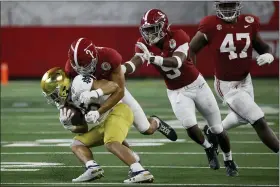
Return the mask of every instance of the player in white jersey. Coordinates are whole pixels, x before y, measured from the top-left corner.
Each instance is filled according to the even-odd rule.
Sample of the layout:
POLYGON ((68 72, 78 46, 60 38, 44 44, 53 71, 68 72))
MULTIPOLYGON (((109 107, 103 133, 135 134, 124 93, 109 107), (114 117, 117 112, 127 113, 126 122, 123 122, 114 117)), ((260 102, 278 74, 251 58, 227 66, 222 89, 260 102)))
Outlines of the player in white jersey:
POLYGON ((112 153, 127 165, 129 166, 131 171, 128 179, 123 181, 126 183, 153 182, 153 176, 149 171, 144 169, 134 156, 132 151, 121 143, 125 140, 125 139, 133 121, 133 114, 131 109, 125 104, 119 102, 108 110, 104 112, 104 107, 107 107, 106 103, 111 96, 118 92, 119 87, 115 82, 104 80, 96 80, 92 77, 79 75, 75 77, 72 83, 65 73, 61 68, 52 68, 44 74, 41 83, 41 87, 46 98, 53 102, 57 103, 60 109, 60 121, 66 129, 78 134, 74 137, 71 147, 72 151, 80 161, 84 163, 86 167, 86 171, 78 177, 72 180, 72 182, 82 182, 89 181, 101 178, 105 172, 100 165, 94 160, 90 148, 102 145, 106 147, 108 151, 112 153), (91 92, 92 97, 90 99, 88 107, 84 103, 85 98, 84 96, 87 92, 91 92), (89 126, 92 128, 88 131, 89 126))

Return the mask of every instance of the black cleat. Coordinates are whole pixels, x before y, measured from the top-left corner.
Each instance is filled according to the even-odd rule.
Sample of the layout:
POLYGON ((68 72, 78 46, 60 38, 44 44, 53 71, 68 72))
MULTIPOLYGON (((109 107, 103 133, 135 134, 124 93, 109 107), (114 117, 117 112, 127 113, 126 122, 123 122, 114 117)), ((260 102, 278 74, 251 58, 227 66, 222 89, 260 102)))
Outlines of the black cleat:
POLYGON ((205 125, 205 128, 204 126, 203 131, 205 135, 206 136, 208 141, 212 144, 213 147, 216 152, 217 155, 219 155, 219 149, 218 145, 219 145, 217 136, 211 132, 208 126, 209 125, 205 125))
POLYGON ((224 164, 226 171, 227 176, 238 176, 239 174, 238 172, 236 163, 232 160, 228 160, 230 161, 224 161, 224 164))
POLYGON ((150 116, 158 119, 159 119, 160 123, 158 130, 161 133, 165 136, 170 140, 172 141, 176 141, 177 139, 177 135, 175 130, 170 126, 158 117, 154 115, 152 116, 150 116))
POLYGON ((210 148, 206 148, 205 151, 208 159, 209 165, 210 168, 214 170, 216 170, 220 168, 220 166, 216 152, 214 148, 212 147, 208 147, 210 148))

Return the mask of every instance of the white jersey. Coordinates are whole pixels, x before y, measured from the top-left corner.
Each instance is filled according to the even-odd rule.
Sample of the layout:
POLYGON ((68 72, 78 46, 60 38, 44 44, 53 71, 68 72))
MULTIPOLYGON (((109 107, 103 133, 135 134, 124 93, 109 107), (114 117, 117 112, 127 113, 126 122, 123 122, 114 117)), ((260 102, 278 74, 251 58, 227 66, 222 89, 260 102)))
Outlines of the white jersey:
MULTIPOLYGON (((77 75, 72 82, 71 89, 70 98, 72 102, 71 102, 74 106, 78 108, 85 114, 86 111, 89 110, 88 107, 84 106, 82 102, 81 104, 79 97, 80 98, 81 93, 85 92, 86 91, 91 91, 92 85, 94 80, 93 77, 87 76, 77 75)), ((91 103, 95 106, 99 106, 103 104, 108 98, 111 95, 106 95, 102 96, 97 99, 91 99, 91 103)), ((110 110, 105 113, 101 115, 98 121, 99 123, 103 121, 107 116, 111 110, 110 110)))

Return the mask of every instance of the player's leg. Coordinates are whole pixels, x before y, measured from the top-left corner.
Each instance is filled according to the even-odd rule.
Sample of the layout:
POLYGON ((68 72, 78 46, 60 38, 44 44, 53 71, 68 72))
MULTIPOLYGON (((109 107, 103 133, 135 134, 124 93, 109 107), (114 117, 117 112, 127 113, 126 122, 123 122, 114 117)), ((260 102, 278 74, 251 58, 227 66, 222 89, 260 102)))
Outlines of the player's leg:
MULTIPOLYGON (((230 130, 228 129, 234 128, 241 125, 246 125, 248 122, 239 116, 229 108, 229 112, 227 116, 223 119, 222 124, 225 130, 230 130)), ((216 78, 215 79, 214 86, 216 95, 218 96, 225 106, 226 104, 226 103, 224 99, 224 95, 228 93, 231 89, 232 84, 228 81, 221 81, 216 78)), ((249 90, 247 91, 249 91, 252 98, 254 97, 252 92, 249 90)), ((234 85, 238 85, 238 82, 235 82, 234 85)), ((246 84, 251 84, 247 82, 246 82, 246 84)))
MULTIPOLYGON (((138 154, 136 152, 132 151, 133 155, 137 162, 140 162, 140 158, 138 154)), ((130 149, 130 147, 127 141, 125 139, 122 143, 122 145, 123 145, 130 149)))
POLYGON ((94 159, 91 150, 88 148, 95 146, 103 145, 104 144, 103 139, 103 135, 104 129, 103 125, 100 125, 100 126, 93 128, 89 131, 87 133, 75 136, 71 145, 72 152, 73 152, 80 161, 85 164, 86 170, 85 172, 78 177, 72 180, 74 182, 82 182, 89 181, 101 178, 103 176, 104 172, 103 170, 94 159))
POLYGON ((143 134, 147 135, 151 135, 152 134, 157 130, 167 137, 169 139, 173 141, 177 140, 177 135, 174 129, 163 121, 158 117, 156 116, 151 116, 148 120, 143 110, 140 105, 130 93, 126 88, 125 90, 125 95, 122 101, 130 107, 133 112, 134 116, 134 124, 137 130, 143 134))
POLYGON ((252 125, 257 133, 262 142, 274 152, 279 152, 279 141, 277 137, 268 125, 265 119, 264 118, 264 114, 260 107, 255 103, 252 97, 248 92, 247 90, 250 89, 252 90, 251 85, 247 84, 247 88, 231 90, 229 93, 224 96, 225 100, 232 111, 234 111, 238 116, 252 125))
POLYGON ((128 180, 124 181, 130 183, 141 182, 153 182, 153 175, 149 171, 145 170, 139 162, 137 162, 131 150, 122 144, 122 143, 126 137, 130 127, 133 121, 133 114, 130 108, 125 104, 119 104, 114 107, 114 109, 105 120, 104 140, 105 147, 112 153, 125 163, 125 164, 129 166, 131 170, 131 176, 128 180))
POLYGON ((234 176, 238 175, 238 172, 235 163, 233 162, 229 138, 226 132, 223 128, 222 124, 220 111, 216 100, 210 88, 206 82, 204 84, 197 89, 197 94, 195 99, 195 103, 198 110, 208 122, 209 128, 211 132, 209 134, 213 134, 217 137, 217 141, 220 146, 223 153, 224 162, 226 167, 227 175, 230 176, 234 176))
POLYGON ((210 168, 214 169, 218 169, 219 168, 219 164, 216 153, 215 152, 211 145, 208 141, 204 136, 200 128, 198 127, 195 112, 195 104, 192 98, 192 95, 195 95, 195 88, 192 90, 181 91, 175 90, 167 90, 168 97, 169 99, 174 113, 177 118, 186 130, 188 134, 189 137, 195 142, 204 147, 205 151, 206 151, 210 167, 210 168))

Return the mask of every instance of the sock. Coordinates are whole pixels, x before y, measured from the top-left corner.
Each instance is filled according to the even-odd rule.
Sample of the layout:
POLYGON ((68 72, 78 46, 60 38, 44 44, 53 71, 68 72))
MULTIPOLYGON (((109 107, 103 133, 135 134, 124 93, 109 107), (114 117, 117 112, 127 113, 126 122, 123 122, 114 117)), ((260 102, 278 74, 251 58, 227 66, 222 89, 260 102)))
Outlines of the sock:
POLYGON ((208 141, 208 140, 205 139, 203 144, 201 145, 206 149, 208 148, 212 146, 211 145, 208 141))
POLYGON ((232 159, 232 152, 231 151, 227 153, 223 153, 224 162, 225 161, 233 160, 232 159))
POLYGON ((132 153, 137 163, 138 162, 140 161, 140 158, 138 154, 133 151, 132 152, 132 153))
POLYGON ((90 160, 86 162, 86 168, 91 167, 89 166, 94 166, 98 165, 94 160, 90 160))
POLYGON ((143 170, 144 170, 144 169, 141 164, 137 162, 138 163, 133 163, 130 167, 131 171, 133 172, 137 172, 143 170))
POLYGON ((160 124, 160 120, 158 118, 154 117, 151 118, 154 119, 157 123, 157 128, 159 128, 160 124))

